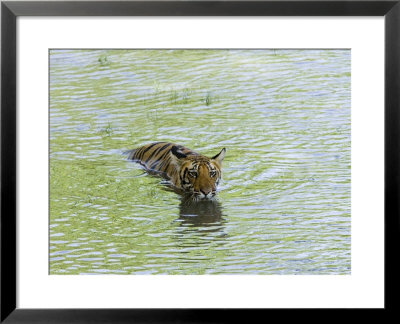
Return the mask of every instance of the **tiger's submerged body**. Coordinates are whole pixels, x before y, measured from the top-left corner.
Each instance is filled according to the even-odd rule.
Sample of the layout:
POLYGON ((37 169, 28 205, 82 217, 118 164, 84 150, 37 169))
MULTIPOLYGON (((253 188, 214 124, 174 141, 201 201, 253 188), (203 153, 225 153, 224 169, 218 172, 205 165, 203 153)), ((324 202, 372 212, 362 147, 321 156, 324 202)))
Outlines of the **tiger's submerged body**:
POLYGON ((172 185, 181 190, 192 195, 196 199, 209 199, 215 196, 217 187, 221 178, 221 167, 225 154, 225 148, 221 150, 218 154, 211 158, 199 154, 181 145, 165 142, 156 142, 128 151, 128 159, 140 164, 148 171, 162 176, 170 181, 172 185))

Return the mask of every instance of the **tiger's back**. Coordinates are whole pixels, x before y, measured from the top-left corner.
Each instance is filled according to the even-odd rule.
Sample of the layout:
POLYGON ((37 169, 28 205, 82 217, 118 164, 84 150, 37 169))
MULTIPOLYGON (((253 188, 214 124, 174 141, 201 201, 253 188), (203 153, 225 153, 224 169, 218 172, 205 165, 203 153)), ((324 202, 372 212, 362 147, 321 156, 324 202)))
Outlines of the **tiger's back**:
POLYGON ((177 167, 172 163, 171 151, 173 147, 188 155, 198 155, 198 154, 180 145, 177 145, 173 143, 163 142, 156 142, 145 145, 139 148, 128 151, 128 159, 138 163, 145 167, 146 170, 155 172, 156 173, 160 173, 160 175, 171 177, 177 167))
POLYGON ((160 175, 170 180, 175 187, 188 191, 201 198, 209 198, 215 195, 217 186, 221 177, 221 164, 225 154, 225 149, 222 149, 220 153, 211 158, 206 157, 195 152, 181 145, 165 142, 154 142, 126 152, 128 155, 128 159, 136 162, 142 165, 146 170, 160 175))

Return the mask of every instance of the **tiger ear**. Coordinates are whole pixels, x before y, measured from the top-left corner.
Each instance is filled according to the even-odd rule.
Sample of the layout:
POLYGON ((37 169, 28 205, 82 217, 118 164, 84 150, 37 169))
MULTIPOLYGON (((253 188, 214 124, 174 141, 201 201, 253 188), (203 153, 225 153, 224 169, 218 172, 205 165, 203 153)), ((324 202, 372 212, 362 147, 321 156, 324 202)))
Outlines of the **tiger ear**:
POLYGON ((178 162, 178 160, 182 159, 187 157, 187 155, 182 152, 177 146, 173 146, 171 149, 171 155, 172 159, 178 162))
POLYGON ((222 164, 222 162, 224 158, 226 150, 224 147, 218 154, 211 158, 211 159, 216 161, 220 164, 222 164))

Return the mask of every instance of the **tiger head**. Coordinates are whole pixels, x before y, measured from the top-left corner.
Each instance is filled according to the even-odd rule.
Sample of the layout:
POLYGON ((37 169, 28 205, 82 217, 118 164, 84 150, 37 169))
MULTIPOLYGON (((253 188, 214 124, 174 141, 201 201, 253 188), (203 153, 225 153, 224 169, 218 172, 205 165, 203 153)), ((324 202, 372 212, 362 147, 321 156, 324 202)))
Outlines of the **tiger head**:
POLYGON ((218 154, 211 158, 195 154, 185 154, 175 146, 171 150, 171 155, 173 163, 177 166, 177 177, 180 177, 175 182, 178 187, 186 192, 190 193, 194 199, 208 199, 213 198, 216 194, 216 190, 221 178, 221 167, 225 154, 226 150, 224 147, 218 154))

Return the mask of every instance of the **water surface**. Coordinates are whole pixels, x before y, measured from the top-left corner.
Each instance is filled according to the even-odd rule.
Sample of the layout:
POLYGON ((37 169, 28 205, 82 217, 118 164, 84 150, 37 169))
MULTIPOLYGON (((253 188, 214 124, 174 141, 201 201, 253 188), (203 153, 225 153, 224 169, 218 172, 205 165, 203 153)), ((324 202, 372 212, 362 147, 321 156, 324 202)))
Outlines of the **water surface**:
POLYGON ((50 50, 50 57, 50 274, 350 274, 350 215, 350 129, 350 50, 50 50), (223 165, 223 178, 216 201, 197 204, 186 201, 163 184, 161 179, 146 174, 137 164, 127 161, 122 152, 154 141, 169 141, 184 145, 204 155, 213 156, 226 146, 227 152, 223 165))

